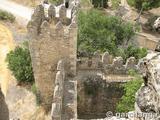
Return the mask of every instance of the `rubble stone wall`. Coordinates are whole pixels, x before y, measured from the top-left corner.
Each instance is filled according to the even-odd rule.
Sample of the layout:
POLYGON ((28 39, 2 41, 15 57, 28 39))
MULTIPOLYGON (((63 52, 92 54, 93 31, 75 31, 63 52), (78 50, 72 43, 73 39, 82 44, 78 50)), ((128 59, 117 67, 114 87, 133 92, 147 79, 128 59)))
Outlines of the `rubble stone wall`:
POLYGON ((80 70, 97 70, 95 69, 103 70, 105 74, 119 74, 119 75, 123 74, 127 74, 128 70, 132 69, 137 70, 138 70, 137 63, 136 59, 133 57, 128 58, 125 64, 124 61, 122 57, 117 57, 113 58, 108 52, 106 52, 102 55, 98 54, 99 55, 96 55, 91 58, 85 57, 84 59, 83 57, 78 60, 77 69, 80 70))
MULTIPOLYGON (((51 106, 54 89, 55 85, 54 86, 57 69, 57 64, 59 60, 64 59, 66 63, 65 65, 65 69, 67 72, 67 74, 75 74, 76 72, 76 58, 77 46, 76 42, 77 38, 76 37, 77 31, 76 18, 72 19, 70 24, 66 26, 67 25, 64 25, 62 21, 60 21, 56 23, 54 17, 52 16, 54 12, 48 12, 49 16, 47 19, 44 12, 44 8, 42 5, 38 5, 40 6, 37 6, 27 27, 28 29, 28 36, 30 37, 30 41, 29 44, 32 61, 32 63, 34 74, 36 86, 39 92, 42 103, 42 105, 51 106)), ((54 10, 55 9, 49 8, 50 11, 54 10)))

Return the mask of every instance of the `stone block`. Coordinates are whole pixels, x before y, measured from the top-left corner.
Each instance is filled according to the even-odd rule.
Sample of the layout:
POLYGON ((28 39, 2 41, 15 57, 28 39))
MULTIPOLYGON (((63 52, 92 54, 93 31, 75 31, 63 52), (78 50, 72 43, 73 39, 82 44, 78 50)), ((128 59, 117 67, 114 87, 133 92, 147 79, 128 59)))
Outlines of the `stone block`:
POLYGON ((135 69, 136 67, 136 59, 133 57, 131 57, 127 59, 126 66, 127 69, 135 69))

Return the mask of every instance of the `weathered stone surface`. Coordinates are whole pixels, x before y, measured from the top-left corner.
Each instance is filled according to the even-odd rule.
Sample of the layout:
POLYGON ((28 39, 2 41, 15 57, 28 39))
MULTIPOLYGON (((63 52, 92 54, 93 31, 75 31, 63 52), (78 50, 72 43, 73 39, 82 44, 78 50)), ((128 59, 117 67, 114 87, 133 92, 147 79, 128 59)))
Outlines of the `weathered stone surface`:
POLYGON ((110 57, 109 59, 110 56, 108 52, 105 52, 102 56, 102 60, 103 64, 109 64, 110 62, 110 57))
POLYGON ((67 8, 66 10, 65 6, 61 6, 60 10, 59 11, 59 17, 60 21, 64 24, 66 24, 67 16, 66 17, 67 8))
POLYGON ((31 20, 28 24, 27 26, 29 35, 29 37, 35 38, 38 34, 40 31, 39 32, 40 28, 40 27, 45 18, 44 11, 44 9, 42 5, 38 5, 40 6, 37 6, 31 18, 31 20))
POLYGON ((87 120, 104 118, 106 117, 106 113, 109 111, 115 112, 116 106, 123 94, 123 88, 118 86, 120 86, 124 83, 120 83, 110 82, 112 83, 107 82, 100 76, 93 73, 87 74, 89 75, 84 76, 84 74, 78 76, 78 107, 77 105, 78 113, 78 118, 81 119, 87 119, 87 120))
POLYGON ((122 67, 123 65, 123 58, 121 57, 118 57, 114 58, 112 65, 116 67, 122 67))
POLYGON ((1 90, 1 87, 0 90, 0 120, 9 120, 9 112, 8 107, 5 101, 5 98, 1 90))
POLYGON ((56 14, 55 6, 54 5, 50 5, 50 6, 48 10, 48 15, 51 20, 53 20, 51 19, 55 20, 56 14))
POLYGON ((140 112, 149 113, 158 114, 152 117, 154 118, 145 118, 145 120, 156 120, 158 115, 159 117, 160 103, 160 96, 159 98, 160 92, 160 73, 160 56, 157 52, 157 54, 153 56, 151 55, 155 53, 150 53, 145 59, 144 65, 140 65, 144 67, 142 72, 145 82, 146 80, 145 85, 142 86, 138 91, 136 95, 136 111, 140 112))
POLYGON ((160 17, 158 17, 155 21, 153 27, 156 29, 160 29, 160 17))
POLYGON ((127 69, 136 69, 136 65, 135 67, 136 63, 136 59, 133 57, 131 57, 127 59, 126 66, 127 69))
POLYGON ((53 120, 57 120, 59 117, 60 119, 61 111, 61 105, 57 103, 58 104, 54 103, 52 105, 52 109, 51 113, 53 120), (57 119, 55 119, 56 117, 57 119))

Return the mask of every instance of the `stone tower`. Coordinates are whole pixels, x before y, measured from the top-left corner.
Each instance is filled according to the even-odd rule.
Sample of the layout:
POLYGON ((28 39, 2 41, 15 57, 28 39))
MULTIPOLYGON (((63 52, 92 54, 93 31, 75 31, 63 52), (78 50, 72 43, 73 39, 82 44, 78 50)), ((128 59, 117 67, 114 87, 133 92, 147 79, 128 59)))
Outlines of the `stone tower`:
POLYGON ((57 70, 57 64, 59 60, 63 59, 65 62, 65 70, 67 74, 75 75, 76 73, 76 59, 77 53, 76 55, 77 49, 77 30, 76 17, 74 16, 76 11, 76 6, 74 6, 71 10, 71 18, 67 18, 67 10, 68 9, 63 6, 60 8, 58 17, 56 17, 55 7, 51 4, 48 10, 48 17, 45 16, 44 8, 43 5, 38 5, 40 6, 37 6, 27 27, 28 29, 28 34, 30 38, 30 42, 29 43, 33 69, 34 73, 35 81, 38 92, 38 94, 43 105, 48 106, 46 107, 51 107, 53 93, 55 85, 54 86, 55 80, 55 78, 57 70))

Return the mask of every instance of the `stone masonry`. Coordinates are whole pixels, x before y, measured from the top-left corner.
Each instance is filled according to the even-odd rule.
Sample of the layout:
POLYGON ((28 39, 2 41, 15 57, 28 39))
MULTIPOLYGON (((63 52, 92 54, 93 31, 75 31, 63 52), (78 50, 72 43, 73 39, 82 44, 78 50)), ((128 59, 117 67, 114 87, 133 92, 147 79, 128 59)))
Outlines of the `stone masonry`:
POLYGON ((138 63, 134 57, 132 57, 128 58, 126 62, 124 64, 124 61, 122 57, 115 57, 111 56, 108 52, 103 53, 105 54, 97 54, 93 56, 92 57, 92 58, 87 57, 83 57, 79 58, 77 65, 77 69, 80 70, 102 70, 103 73, 107 75, 112 74, 118 75, 122 75, 127 74, 128 70, 135 69, 133 70, 138 70, 138 66, 137 62, 138 63))
MULTIPOLYGON (((50 107, 53 99, 53 93, 55 92, 54 90, 56 86, 55 81, 57 70, 57 64, 59 60, 63 59, 65 64, 64 66, 64 70, 67 71, 66 74, 76 75, 76 58, 77 46, 76 42, 77 38, 76 39, 77 33, 77 29, 76 18, 74 15, 71 19, 69 25, 66 26, 65 21, 64 23, 66 16, 66 12, 63 4, 59 11, 64 13, 60 13, 60 17, 58 18, 55 17, 55 9, 52 4, 48 10, 48 17, 45 16, 43 4, 36 7, 36 8, 27 27, 28 29, 28 34, 30 38, 29 46, 32 60, 32 64, 34 73, 35 81, 38 92, 39 96, 40 94, 40 99, 42 103, 46 108, 50 107)), ((76 7, 75 5, 74 10, 75 10, 76 7)))

